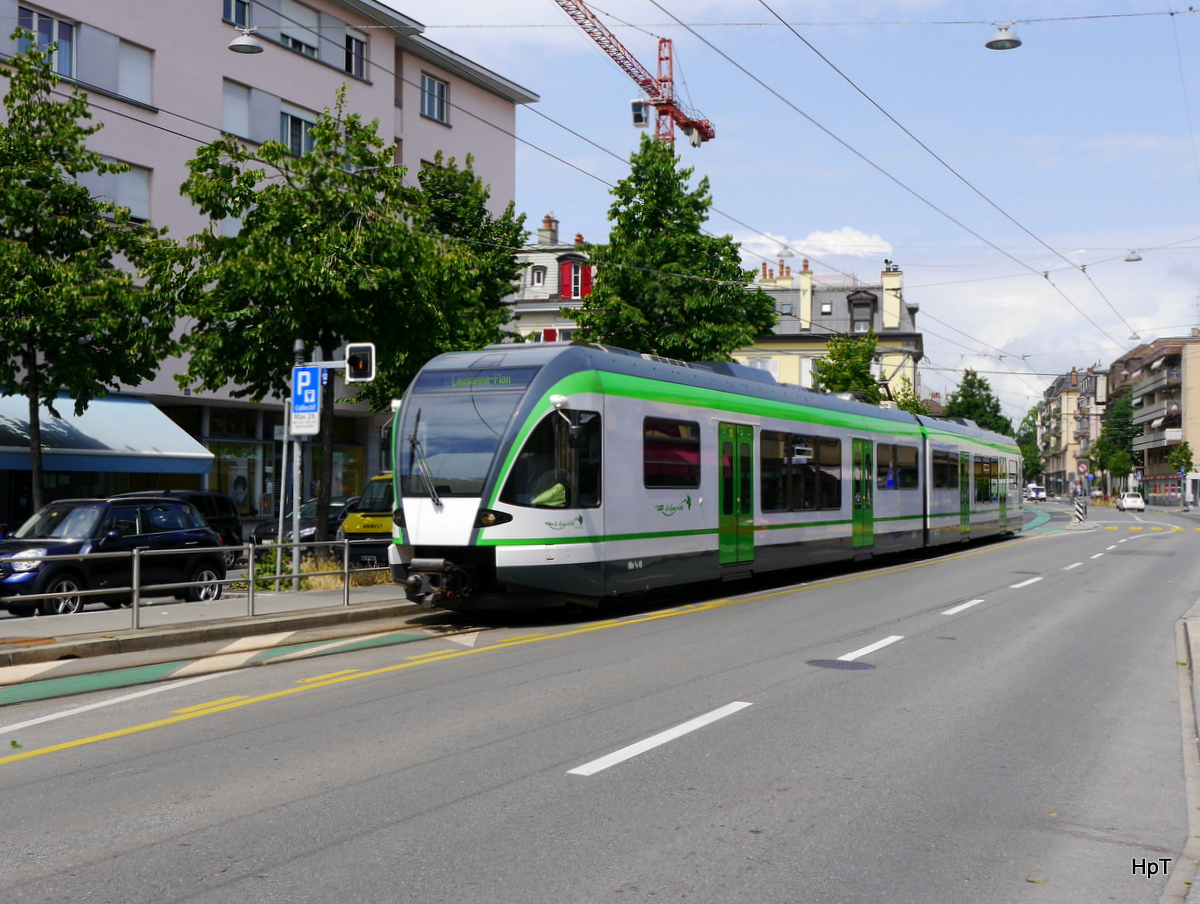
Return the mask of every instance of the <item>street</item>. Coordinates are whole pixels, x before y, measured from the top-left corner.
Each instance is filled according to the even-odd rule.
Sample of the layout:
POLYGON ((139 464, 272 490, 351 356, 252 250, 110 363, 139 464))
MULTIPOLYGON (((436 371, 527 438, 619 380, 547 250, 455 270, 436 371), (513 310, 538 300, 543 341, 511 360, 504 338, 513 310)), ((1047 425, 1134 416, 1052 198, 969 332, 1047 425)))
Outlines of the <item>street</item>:
POLYGON ((0 783, 6 804, 0 831, 0 873, 6 901, 218 902, 247 901, 562 902, 566 901, 981 902, 1158 901, 1188 835, 1175 624, 1195 603, 1200 570, 1193 523, 1153 510, 1145 515, 1106 513, 1100 530, 1029 534, 949 556, 834 573, 810 584, 719 588, 674 607, 618 609, 613 618, 548 616, 481 622, 465 634, 126 691, 16 705, 0 711, 0 783))

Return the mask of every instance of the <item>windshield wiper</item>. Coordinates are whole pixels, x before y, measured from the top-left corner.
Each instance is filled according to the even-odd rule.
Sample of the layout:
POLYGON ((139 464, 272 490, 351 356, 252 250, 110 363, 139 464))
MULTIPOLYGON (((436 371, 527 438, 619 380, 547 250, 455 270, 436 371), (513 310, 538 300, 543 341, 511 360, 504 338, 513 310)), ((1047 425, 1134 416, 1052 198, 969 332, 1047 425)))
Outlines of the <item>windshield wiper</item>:
POLYGON ((440 509, 443 505, 432 480, 431 469, 425 456, 421 442, 417 436, 422 409, 418 409, 414 422, 413 432, 408 439, 410 451, 409 469, 410 473, 414 470, 413 465, 415 460, 428 494, 436 508, 440 509))

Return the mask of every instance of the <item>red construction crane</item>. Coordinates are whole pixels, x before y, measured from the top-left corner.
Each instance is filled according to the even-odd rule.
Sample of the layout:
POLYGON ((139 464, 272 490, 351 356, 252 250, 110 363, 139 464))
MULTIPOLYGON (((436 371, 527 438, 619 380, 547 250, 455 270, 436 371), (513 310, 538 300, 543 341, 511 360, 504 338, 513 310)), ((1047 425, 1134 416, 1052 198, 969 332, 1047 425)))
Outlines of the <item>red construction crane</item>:
POLYGON ((658 76, 654 76, 632 55, 581 0, 556 0, 559 6, 642 88, 656 112, 655 135, 660 140, 672 143, 675 139, 674 129, 677 124, 695 147, 715 137, 715 131, 712 123, 676 101, 674 93, 672 43, 670 39, 660 37, 658 52, 658 76))

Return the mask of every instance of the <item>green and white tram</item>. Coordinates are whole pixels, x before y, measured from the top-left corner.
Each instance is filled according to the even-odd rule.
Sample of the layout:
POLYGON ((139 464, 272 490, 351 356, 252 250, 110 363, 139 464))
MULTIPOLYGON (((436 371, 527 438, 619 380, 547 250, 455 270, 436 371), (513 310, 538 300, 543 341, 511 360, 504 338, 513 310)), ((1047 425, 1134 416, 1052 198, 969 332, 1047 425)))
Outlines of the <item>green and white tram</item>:
POLYGON ((1018 530, 1021 455, 1012 440, 965 422, 915 416, 801 388, 777 385, 768 373, 728 363, 690 364, 592 344, 495 345, 481 351, 444 354, 430 361, 415 378, 398 409, 392 435, 397 506, 389 564, 411 600, 454 609, 525 607, 573 601, 596 603, 612 597, 846 559, 952 544, 1018 530))

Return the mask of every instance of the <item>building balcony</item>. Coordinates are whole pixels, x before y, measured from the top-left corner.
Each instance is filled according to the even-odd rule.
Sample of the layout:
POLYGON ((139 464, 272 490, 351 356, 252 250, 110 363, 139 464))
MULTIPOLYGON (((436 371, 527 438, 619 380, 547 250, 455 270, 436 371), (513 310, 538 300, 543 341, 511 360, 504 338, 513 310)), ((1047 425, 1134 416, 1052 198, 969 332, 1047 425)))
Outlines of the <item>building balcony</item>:
POLYGON ((1182 442, 1182 428, 1169 428, 1165 429, 1149 432, 1133 439, 1132 448, 1136 451, 1142 451, 1174 445, 1182 442))
POLYGON ((1177 398, 1163 400, 1134 410, 1131 417, 1131 423, 1136 426, 1148 424, 1160 418, 1177 417, 1181 414, 1181 401, 1177 398))
POLYGON ((1182 381, 1181 368, 1177 367, 1170 367, 1156 373, 1146 379, 1141 380, 1134 384, 1132 390, 1132 398, 1136 399, 1165 387, 1170 386, 1180 386, 1182 381))

